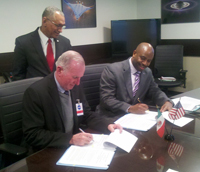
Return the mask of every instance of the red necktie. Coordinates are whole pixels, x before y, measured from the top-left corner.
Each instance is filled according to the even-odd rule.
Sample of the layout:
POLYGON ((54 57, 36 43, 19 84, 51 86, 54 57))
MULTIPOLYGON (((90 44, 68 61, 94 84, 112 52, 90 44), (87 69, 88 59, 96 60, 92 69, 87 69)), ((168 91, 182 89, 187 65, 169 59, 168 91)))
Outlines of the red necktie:
POLYGON ((47 52, 46 59, 47 57, 47 62, 49 66, 51 73, 53 71, 54 63, 54 56, 51 42, 51 39, 48 40, 47 52))

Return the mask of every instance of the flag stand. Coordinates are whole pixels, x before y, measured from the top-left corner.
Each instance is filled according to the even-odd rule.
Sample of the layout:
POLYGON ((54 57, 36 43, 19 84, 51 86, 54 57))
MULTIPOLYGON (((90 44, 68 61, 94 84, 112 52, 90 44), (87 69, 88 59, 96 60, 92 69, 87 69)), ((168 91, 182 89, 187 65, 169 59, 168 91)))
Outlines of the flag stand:
POLYGON ((172 132, 173 126, 172 127, 169 135, 168 131, 166 127, 165 128, 167 132, 167 133, 164 138, 166 139, 164 140, 170 141, 174 141, 175 139, 173 135, 172 136, 172 132))

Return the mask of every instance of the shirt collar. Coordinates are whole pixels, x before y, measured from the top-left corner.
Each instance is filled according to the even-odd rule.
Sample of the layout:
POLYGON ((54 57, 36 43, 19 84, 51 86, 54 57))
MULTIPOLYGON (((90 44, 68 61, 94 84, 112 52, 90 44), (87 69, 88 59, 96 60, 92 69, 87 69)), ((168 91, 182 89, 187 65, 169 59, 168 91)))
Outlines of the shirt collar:
POLYGON ((135 74, 137 71, 133 65, 130 57, 129 62, 130 67, 131 71, 131 74, 135 74))
POLYGON ((64 93, 65 91, 60 85, 56 78, 55 73, 54 71, 54 78, 59 92, 64 93))
MULTIPOLYGON (((42 32, 40 28, 38 29, 38 33, 42 42, 44 45, 48 43, 47 42, 49 38, 42 32)), ((54 39, 52 38, 50 38, 53 43, 54 39)))

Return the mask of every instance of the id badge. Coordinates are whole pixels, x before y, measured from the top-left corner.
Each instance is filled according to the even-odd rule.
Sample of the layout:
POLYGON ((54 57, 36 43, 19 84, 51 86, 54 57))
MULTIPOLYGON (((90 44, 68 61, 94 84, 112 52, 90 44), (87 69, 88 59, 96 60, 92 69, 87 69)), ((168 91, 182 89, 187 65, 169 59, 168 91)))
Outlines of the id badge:
POLYGON ((76 102, 76 108, 77 116, 79 116, 84 115, 83 110, 83 106, 81 102, 80 104, 79 100, 77 104, 76 102))

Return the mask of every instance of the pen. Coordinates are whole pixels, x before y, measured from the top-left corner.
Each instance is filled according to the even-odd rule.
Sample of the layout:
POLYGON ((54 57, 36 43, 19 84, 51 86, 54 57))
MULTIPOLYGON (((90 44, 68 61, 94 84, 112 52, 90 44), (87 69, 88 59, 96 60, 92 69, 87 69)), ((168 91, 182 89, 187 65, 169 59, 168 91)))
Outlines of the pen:
MULTIPOLYGON (((80 127, 79 130, 83 133, 85 133, 80 127)), ((93 138, 91 142, 95 141, 93 140, 93 138)))
POLYGON ((80 127, 79 130, 83 133, 85 133, 80 127))

